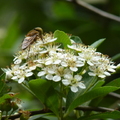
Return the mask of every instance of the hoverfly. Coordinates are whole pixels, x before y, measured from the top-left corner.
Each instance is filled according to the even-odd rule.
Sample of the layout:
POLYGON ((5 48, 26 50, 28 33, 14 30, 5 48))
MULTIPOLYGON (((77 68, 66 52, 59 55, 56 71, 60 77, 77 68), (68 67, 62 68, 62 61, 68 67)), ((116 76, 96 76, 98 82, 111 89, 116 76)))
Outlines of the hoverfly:
POLYGON ((42 36, 43 32, 42 28, 38 27, 34 28, 33 30, 29 31, 25 37, 25 38, 22 43, 22 50, 24 50, 32 44, 36 39, 41 38, 42 41, 42 36))

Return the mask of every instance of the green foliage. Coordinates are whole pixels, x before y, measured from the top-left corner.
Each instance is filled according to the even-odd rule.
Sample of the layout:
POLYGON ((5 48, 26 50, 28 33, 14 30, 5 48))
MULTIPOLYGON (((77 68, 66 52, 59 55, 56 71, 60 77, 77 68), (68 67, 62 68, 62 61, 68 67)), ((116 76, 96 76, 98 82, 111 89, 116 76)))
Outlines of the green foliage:
POLYGON ((71 39, 76 43, 82 43, 82 39, 81 41, 80 37, 72 35, 70 38, 71 39))
POLYGON ((90 45, 95 48, 96 48, 105 41, 105 38, 104 38, 102 39, 101 39, 97 41, 90 45))
POLYGON ((1 97, 0 98, 0 104, 2 104, 7 100, 5 99, 10 99, 14 97, 9 94, 5 94, 1 97))
POLYGON ((62 45, 66 48, 67 48, 67 44, 71 45, 69 44, 71 44, 70 39, 67 34, 62 31, 56 30, 54 33, 54 37, 57 38, 56 42, 61 43, 62 43, 62 45))
POLYGON ((84 117, 82 117, 76 120, 87 120, 100 119, 110 118, 111 119, 119 119, 120 117, 120 112, 118 111, 114 111, 112 112, 108 112, 96 114, 84 117))
POLYGON ((118 54, 117 54, 111 58, 113 59, 111 60, 115 60, 120 59, 120 53, 118 54))
POLYGON ((55 91, 50 82, 43 79, 35 79, 37 80, 33 80, 29 82, 30 89, 31 89, 40 101, 45 105, 45 109, 49 108, 49 109, 53 111, 53 113, 55 113, 58 117, 59 112, 58 114, 58 109, 59 101, 57 92, 55 91))
POLYGON ((120 87, 120 78, 116 78, 118 79, 113 80, 107 84, 105 85, 108 86, 113 86, 120 87))
POLYGON ((97 88, 86 93, 82 95, 77 98, 68 106, 66 114, 67 114, 73 110, 73 109, 79 105, 83 104, 84 103, 97 97, 103 96, 109 93, 110 92, 114 91, 118 89, 119 89, 119 87, 105 86, 107 87, 103 87, 97 88))
POLYGON ((9 92, 11 89, 8 85, 7 87, 7 83, 6 85, 4 78, 5 74, 4 74, 0 76, 0 97, 1 97, 5 94, 9 92))

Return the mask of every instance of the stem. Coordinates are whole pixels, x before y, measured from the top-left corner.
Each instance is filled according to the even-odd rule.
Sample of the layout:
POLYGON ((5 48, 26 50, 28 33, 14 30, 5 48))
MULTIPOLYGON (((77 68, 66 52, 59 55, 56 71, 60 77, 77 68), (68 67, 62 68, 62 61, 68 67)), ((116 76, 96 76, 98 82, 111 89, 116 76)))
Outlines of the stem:
POLYGON ((86 62, 85 64, 81 70, 79 74, 81 75, 85 74, 83 73, 85 69, 87 72, 88 66, 86 62))
POLYGON ((0 111, 0 120, 2 119, 2 111, 0 111))
POLYGON ((79 118, 80 116, 80 111, 79 110, 75 110, 76 117, 79 118))
POLYGON ((77 4, 89 10, 94 12, 95 13, 99 14, 99 15, 109 19, 114 20, 118 22, 120 22, 120 17, 109 13, 99 9, 89 4, 88 4, 82 0, 74 0, 77 4))
POLYGON ((22 83, 22 86, 29 92, 34 96, 36 97, 36 96, 29 88, 26 84, 22 83))
POLYGON ((96 82, 97 81, 97 77, 96 76, 94 77, 93 78, 90 83, 86 90, 85 89, 84 93, 88 91, 96 82))
MULTIPOLYGON (((21 85, 29 92, 36 98, 38 99, 38 97, 32 92, 27 84, 22 83, 21 85)), ((45 107, 45 105, 39 100, 41 104, 45 107)))
POLYGON ((63 120, 63 112, 62 105, 63 99, 62 95, 63 91, 63 86, 61 81, 60 83, 60 91, 61 95, 60 96, 60 116, 59 120, 63 120))
POLYGON ((6 116, 5 120, 8 120, 9 116, 8 117, 8 112, 6 110, 6 116))
POLYGON ((14 110, 12 110, 8 117, 8 118, 13 114, 14 110))

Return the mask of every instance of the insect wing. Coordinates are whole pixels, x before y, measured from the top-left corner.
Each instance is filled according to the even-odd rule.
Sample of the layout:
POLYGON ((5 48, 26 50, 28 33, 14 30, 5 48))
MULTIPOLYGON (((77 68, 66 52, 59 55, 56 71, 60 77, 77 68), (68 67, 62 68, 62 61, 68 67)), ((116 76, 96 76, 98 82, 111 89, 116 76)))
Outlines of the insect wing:
POLYGON ((26 37, 23 42, 22 44, 22 48, 23 50, 27 48, 34 40, 36 37, 36 35, 28 37, 26 37))

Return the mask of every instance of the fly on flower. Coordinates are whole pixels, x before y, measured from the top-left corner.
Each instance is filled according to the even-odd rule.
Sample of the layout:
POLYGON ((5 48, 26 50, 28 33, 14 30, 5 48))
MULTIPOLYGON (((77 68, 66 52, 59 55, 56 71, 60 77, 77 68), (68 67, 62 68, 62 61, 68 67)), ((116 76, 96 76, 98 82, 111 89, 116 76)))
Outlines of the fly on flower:
POLYGON ((37 39, 41 38, 42 41, 42 36, 43 32, 42 28, 38 27, 34 28, 33 30, 29 31, 25 37, 25 38, 22 43, 22 50, 24 50, 28 47, 37 39))

